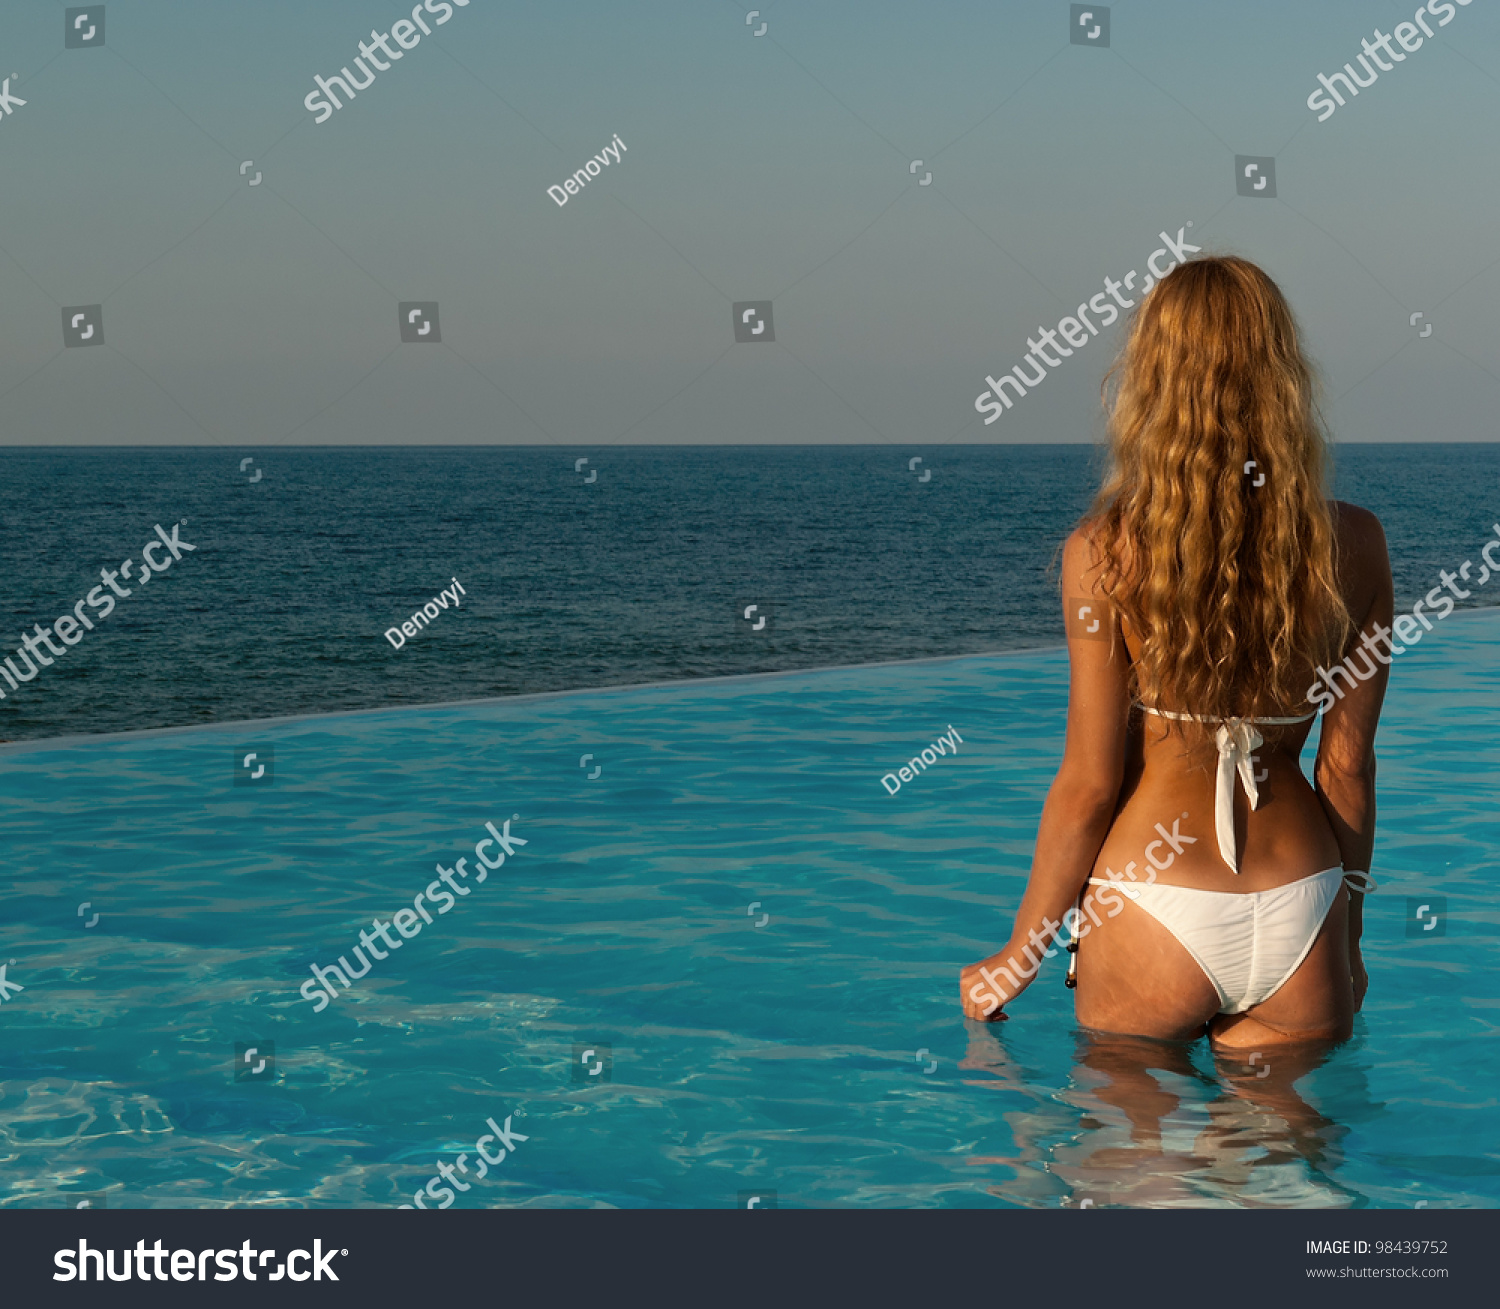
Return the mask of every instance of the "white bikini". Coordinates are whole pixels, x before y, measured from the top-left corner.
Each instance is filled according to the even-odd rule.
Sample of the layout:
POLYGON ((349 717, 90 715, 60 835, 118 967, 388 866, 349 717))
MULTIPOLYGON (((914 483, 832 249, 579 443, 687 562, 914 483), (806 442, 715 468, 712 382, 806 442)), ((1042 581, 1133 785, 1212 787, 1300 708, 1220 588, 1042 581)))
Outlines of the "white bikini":
MULTIPOLYGON (((1240 1014, 1271 997, 1296 971, 1312 947, 1342 884, 1364 894, 1376 888, 1368 872, 1348 872, 1337 866, 1280 887, 1253 893, 1218 892, 1151 882, 1132 882, 1123 887, 1120 879, 1088 878, 1089 885, 1122 887, 1133 901, 1165 926, 1193 958, 1217 993, 1222 1014, 1240 1014)), ((1314 714, 1292 717, 1239 718, 1221 722, 1215 737, 1219 754, 1215 797, 1215 829, 1220 854, 1233 873, 1238 873, 1233 806, 1236 775, 1244 786, 1252 811, 1258 806, 1259 794, 1252 755, 1265 741, 1252 725, 1287 725, 1308 721, 1314 714)), ((1145 712, 1176 720, 1208 722, 1215 720, 1142 706, 1145 712)), ((1072 955, 1067 985, 1076 986, 1076 939, 1067 946, 1072 955)))

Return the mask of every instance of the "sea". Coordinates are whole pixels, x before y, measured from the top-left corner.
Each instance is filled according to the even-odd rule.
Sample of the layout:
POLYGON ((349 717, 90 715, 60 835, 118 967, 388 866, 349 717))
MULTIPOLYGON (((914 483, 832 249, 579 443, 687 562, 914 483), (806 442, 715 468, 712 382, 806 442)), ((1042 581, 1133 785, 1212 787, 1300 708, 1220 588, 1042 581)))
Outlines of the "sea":
MULTIPOLYGON (((1094 446, 716 446, 666 447, 130 448, 0 449, 0 645, 11 651, 25 633, 66 613, 163 529, 195 548, 133 593, 35 678, 0 700, 0 739, 11 741, 696 679, 1058 646, 1063 640, 1055 565, 1059 548, 1098 488, 1103 456, 1094 446), (463 589, 430 625, 406 639, 399 625, 456 583, 463 589)), ((1336 445, 1336 495, 1373 509, 1386 527, 1399 610, 1472 558, 1500 520, 1500 444, 1336 445)), ((1500 584, 1459 604, 1495 605, 1500 584)))
POLYGON ((6 643, 66 612, 149 541, 176 535, 181 556, 144 586, 120 575, 117 608, 0 705, 0 1085, 0 1208, 745 1207, 751 1198, 784 1208, 1494 1208, 1500 1201, 1495 1095, 1500 916, 1496 907, 1500 582, 1477 562, 1500 517, 1495 446, 1339 447, 1337 491, 1383 519, 1402 611, 1447 575, 1472 595, 1396 663, 1380 727, 1379 813, 1362 945, 1372 984, 1351 1038, 1332 1049, 1280 1047, 1240 1057, 1080 1030, 1058 957, 996 1025, 963 1018, 958 971, 1004 942, 1028 877, 1040 811, 1063 750, 1069 678, 1051 562, 1099 476, 1094 451, 1077 447, 538 449, 5 451, 0 630, 6 643), (438 1169, 481 1151, 501 1124, 519 1135, 504 1167, 445 1192, 438 1169), (894 795, 880 779, 944 732, 957 746, 894 795), (384 635, 447 588, 448 606, 399 647, 384 635), (503 866, 469 867, 495 831, 515 839, 503 866), (371 922, 392 921, 403 939, 364 959, 371 922), (459 877, 446 908, 428 892, 459 877))

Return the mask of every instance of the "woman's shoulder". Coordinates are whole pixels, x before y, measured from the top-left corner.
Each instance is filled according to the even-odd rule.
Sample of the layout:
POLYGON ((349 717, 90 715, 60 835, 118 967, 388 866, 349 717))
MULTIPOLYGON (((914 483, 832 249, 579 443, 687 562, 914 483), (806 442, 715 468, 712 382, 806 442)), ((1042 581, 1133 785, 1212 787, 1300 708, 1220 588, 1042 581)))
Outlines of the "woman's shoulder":
POLYGON ((1070 533, 1062 548, 1063 567, 1069 576, 1086 577, 1092 582, 1096 579, 1104 564, 1105 542, 1103 524, 1097 519, 1085 518, 1070 533))
POLYGON ((1108 565, 1097 520, 1085 519, 1071 531, 1061 547, 1056 558, 1061 574, 1059 579, 1065 600, 1070 603, 1074 597, 1097 597, 1102 600, 1106 599, 1104 576, 1108 565))
MULTIPOLYGON (((1112 535, 1109 525, 1104 515, 1092 515, 1082 518, 1068 536, 1064 545, 1065 550, 1079 553, 1086 557, 1097 558, 1103 553, 1105 544, 1112 535)), ((1117 546, 1123 542, 1113 541, 1117 546)))
POLYGON ((1383 528, 1378 518, 1372 511, 1349 502, 1330 499, 1328 502, 1334 528, 1344 549, 1362 553, 1369 551, 1385 552, 1386 544, 1383 528))

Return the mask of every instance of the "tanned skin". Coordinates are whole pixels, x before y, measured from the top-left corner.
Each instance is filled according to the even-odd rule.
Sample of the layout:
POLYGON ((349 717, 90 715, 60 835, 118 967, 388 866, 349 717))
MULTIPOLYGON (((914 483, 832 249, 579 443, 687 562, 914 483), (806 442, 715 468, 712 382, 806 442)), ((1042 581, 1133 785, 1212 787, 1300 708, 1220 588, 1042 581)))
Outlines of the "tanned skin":
MULTIPOLYGON (((1114 641, 1089 638, 1069 624, 1070 694, 1064 757, 1043 808, 1033 865, 1010 941, 993 956, 962 970, 961 1002, 968 1018, 987 1017, 969 995, 981 973, 1022 957, 1031 936, 1075 906, 1088 878, 1138 863, 1159 822, 1198 839, 1155 876, 1158 883, 1242 894, 1279 887, 1336 866, 1369 871, 1375 824, 1375 731, 1390 669, 1382 664, 1324 713, 1311 785, 1298 762, 1313 723, 1258 727, 1266 742, 1257 752, 1261 804, 1252 812, 1242 788, 1236 787, 1235 817, 1240 868, 1238 876, 1221 860, 1214 834, 1215 749, 1212 738, 1186 743, 1162 719, 1131 710, 1128 663, 1140 653, 1140 640, 1116 618, 1114 641)), ((1369 983, 1359 950, 1363 895, 1340 890, 1311 951, 1290 979, 1270 998, 1241 1015, 1220 1015, 1218 998, 1198 965, 1171 933, 1129 898, 1115 917, 1101 913, 1080 941, 1075 999, 1078 1023, 1095 1031, 1185 1041, 1207 1034, 1216 1048, 1231 1052, 1290 1042, 1347 1039, 1369 983)), ((1393 620, 1393 589, 1384 534, 1374 514, 1337 500, 1331 504, 1337 536, 1340 590, 1358 629, 1344 653, 1357 649, 1361 635, 1393 620)), ((1071 535, 1063 551, 1063 595, 1092 598, 1100 613, 1114 614, 1098 584, 1099 565, 1085 528, 1071 535)), ((993 1022, 1033 978, 1011 988, 1001 980, 1001 1007, 987 1016, 993 1022)), ((1283 706, 1283 715, 1309 712, 1310 704, 1283 706)), ((1160 706, 1191 713, 1193 706, 1160 706)))

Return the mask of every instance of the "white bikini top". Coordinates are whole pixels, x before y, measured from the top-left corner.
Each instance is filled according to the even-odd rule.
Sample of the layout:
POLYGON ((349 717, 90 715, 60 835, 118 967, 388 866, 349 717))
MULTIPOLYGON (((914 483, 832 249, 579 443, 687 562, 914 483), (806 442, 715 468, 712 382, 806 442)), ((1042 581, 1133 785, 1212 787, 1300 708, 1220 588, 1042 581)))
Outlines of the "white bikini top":
POLYGON ((1259 795, 1252 755, 1265 741, 1252 725, 1289 725, 1308 721, 1316 716, 1316 712, 1293 717, 1251 717, 1222 720, 1164 710, 1140 705, 1144 712, 1175 720, 1207 723, 1220 722, 1216 735, 1218 755, 1215 796, 1215 828, 1220 854, 1233 873, 1238 874, 1233 808, 1234 779, 1237 773, 1253 809, 1257 808, 1259 795))

